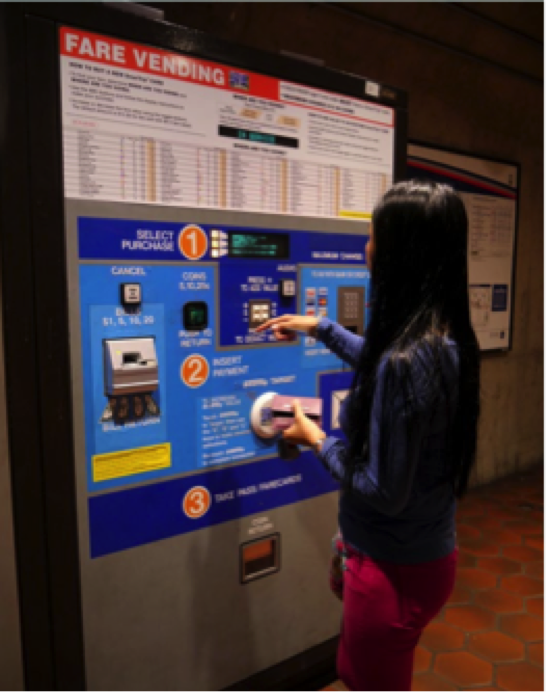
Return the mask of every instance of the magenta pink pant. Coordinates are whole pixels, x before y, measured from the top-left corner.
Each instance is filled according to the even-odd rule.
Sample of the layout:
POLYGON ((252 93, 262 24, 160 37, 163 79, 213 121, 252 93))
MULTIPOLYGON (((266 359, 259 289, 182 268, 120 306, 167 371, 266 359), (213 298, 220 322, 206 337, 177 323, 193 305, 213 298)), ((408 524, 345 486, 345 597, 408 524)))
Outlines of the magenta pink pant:
POLYGON ((454 586, 457 557, 457 550, 448 556, 431 562, 412 565, 399 565, 392 563, 374 561, 369 558, 349 553, 343 588, 343 621, 337 663, 339 677, 350 690, 379 690, 395 691, 411 689, 414 651, 424 628, 439 612, 449 597, 454 586))

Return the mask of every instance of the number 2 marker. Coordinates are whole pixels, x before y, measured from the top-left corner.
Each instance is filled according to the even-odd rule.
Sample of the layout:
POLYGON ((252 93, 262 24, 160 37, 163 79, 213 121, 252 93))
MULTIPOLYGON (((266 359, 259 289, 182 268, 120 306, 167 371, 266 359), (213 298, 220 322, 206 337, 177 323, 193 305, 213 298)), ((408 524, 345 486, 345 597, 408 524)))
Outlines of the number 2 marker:
POLYGON ((184 361, 181 367, 181 379, 186 385, 192 388, 198 387, 205 383, 208 378, 210 370, 208 361, 202 355, 194 354, 187 357, 184 361))

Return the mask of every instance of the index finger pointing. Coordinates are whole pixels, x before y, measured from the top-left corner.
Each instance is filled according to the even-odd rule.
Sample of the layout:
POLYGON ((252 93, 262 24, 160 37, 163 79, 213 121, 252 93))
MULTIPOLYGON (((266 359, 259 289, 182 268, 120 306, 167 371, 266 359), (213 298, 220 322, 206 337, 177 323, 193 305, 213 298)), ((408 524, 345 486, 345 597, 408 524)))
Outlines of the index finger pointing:
POLYGON ((288 321, 288 317, 284 315, 270 319, 256 327, 255 331, 260 332, 278 325, 288 321))
POLYGON ((296 399, 292 401, 292 406, 294 413, 296 419, 302 415, 303 415, 303 411, 301 407, 300 400, 296 399))

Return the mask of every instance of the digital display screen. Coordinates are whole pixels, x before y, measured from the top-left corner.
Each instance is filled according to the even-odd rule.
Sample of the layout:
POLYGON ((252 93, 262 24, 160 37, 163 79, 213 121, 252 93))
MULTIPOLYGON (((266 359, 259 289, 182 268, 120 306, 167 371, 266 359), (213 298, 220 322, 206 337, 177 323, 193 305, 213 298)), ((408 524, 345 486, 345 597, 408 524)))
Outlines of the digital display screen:
POLYGON ((290 254, 289 234, 241 232, 236 231, 229 234, 228 256, 238 258, 255 258, 288 259, 290 254))
POLYGON ((259 143, 296 149, 299 148, 299 142, 296 138, 279 135, 271 133, 254 131, 220 125, 217 133, 222 137, 241 140, 245 140, 259 143))

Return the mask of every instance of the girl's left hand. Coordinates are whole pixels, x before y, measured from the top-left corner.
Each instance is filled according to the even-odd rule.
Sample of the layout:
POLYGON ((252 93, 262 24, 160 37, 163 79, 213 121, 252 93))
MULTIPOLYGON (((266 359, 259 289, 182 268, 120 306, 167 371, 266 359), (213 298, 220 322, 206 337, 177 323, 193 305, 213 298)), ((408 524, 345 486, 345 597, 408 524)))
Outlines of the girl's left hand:
POLYGON ((318 426, 305 415, 298 400, 293 400, 293 408, 295 420, 294 424, 283 433, 283 438, 293 444, 300 444, 309 446, 313 446, 319 439, 323 439, 327 436, 318 426))

